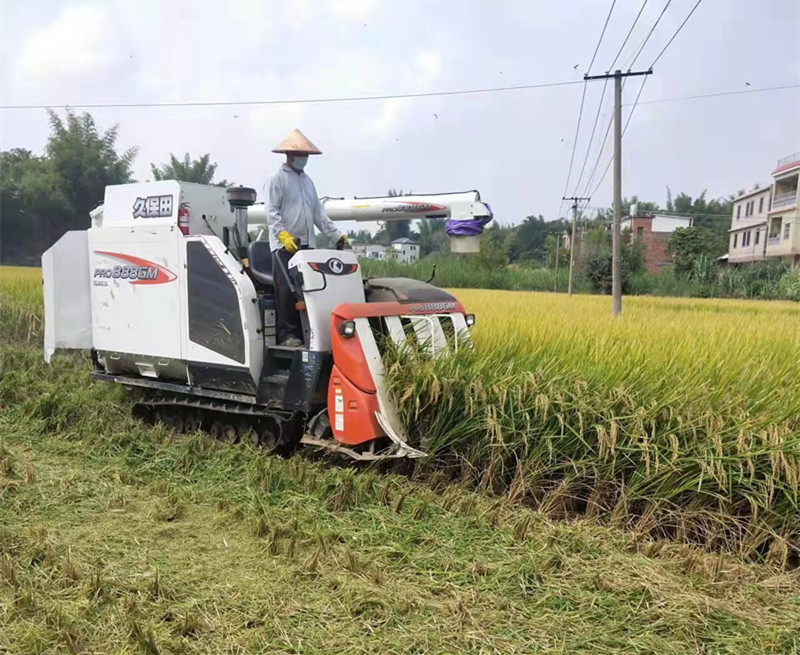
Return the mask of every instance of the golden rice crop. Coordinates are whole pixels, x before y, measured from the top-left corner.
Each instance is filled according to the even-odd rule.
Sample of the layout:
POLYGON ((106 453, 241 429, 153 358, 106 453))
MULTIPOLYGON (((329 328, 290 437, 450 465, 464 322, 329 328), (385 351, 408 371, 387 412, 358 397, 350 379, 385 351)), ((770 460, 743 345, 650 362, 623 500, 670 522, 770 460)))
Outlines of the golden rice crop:
POLYGON ((442 467, 492 491, 506 493, 556 513, 584 512, 603 516, 643 531, 736 551, 747 556, 796 563, 800 549, 800 521, 797 507, 800 472, 800 306, 791 303, 627 297, 622 317, 611 319, 609 298, 459 289, 456 294, 478 317, 474 350, 435 362, 394 363, 388 376, 409 430, 434 457, 421 464, 422 470, 442 467))
MULTIPOLYGON (((556 514, 588 513, 641 531, 795 565, 800 555, 800 514, 797 509, 800 461, 800 305, 783 302, 626 298, 623 316, 612 320, 608 298, 517 292, 458 290, 456 294, 479 319, 473 333, 476 347, 444 360, 392 364, 388 376, 410 434, 435 456, 420 463, 420 472, 441 471, 556 514)), ((4 342, 41 347, 42 317, 40 270, 0 268, 0 325, 4 342)))
POLYGON ((14 267, 0 266, 0 326, 5 340, 12 341, 32 341, 41 337, 43 311, 41 285, 41 269, 29 267, 14 267))

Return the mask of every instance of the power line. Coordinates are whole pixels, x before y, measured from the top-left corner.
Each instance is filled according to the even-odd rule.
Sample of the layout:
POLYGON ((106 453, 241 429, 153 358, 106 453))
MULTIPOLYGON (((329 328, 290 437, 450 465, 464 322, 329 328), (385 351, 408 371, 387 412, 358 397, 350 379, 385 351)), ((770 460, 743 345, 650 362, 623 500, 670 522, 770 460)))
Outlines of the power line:
MULTIPOLYGON (((634 112, 638 103, 640 97, 647 80, 649 76, 645 76, 642 83, 622 131, 622 135, 624 136, 627 130, 634 112)), ((609 161, 603 174, 590 195, 591 198, 596 193, 603 181, 613 160, 613 156, 609 161)))
POLYGON ((312 104, 373 101, 396 99, 436 97, 479 94, 565 86, 580 84, 581 80, 555 82, 447 91, 424 92, 401 94, 292 99, 230 101, 197 101, 106 103, 50 104, 32 104, 0 105, 0 110, 53 109, 92 109, 115 108, 152 108, 234 106, 312 104))
POLYGON ((599 150, 585 188, 584 189, 583 196, 588 197, 588 191, 591 185, 598 166, 605 148, 613 121, 613 113, 612 113, 607 124, 604 137, 599 150))
MULTIPOLYGON (((608 83, 608 80, 606 79, 603 86, 600 99, 595 117, 589 142, 578 179, 575 186, 575 190, 572 196, 576 196, 578 188, 582 180, 585 169, 591 150, 591 148, 602 108, 602 104, 608 83)), ((608 131, 606 135, 607 138, 608 131)))
MULTIPOLYGON (((658 209, 656 210, 646 210, 650 213, 656 215, 674 216, 685 217, 699 217, 719 219, 724 219, 730 222, 733 218, 731 214, 704 213, 702 212, 682 212, 672 211, 665 209, 658 209)), ((588 204, 584 205, 583 209, 592 209, 605 211, 609 208, 588 204)), ((630 204, 636 204, 634 201, 630 204)))
POLYGON ((651 69, 663 55, 670 45, 678 35, 682 29, 691 17, 700 4, 701 4, 702 0, 697 0, 696 4, 693 7, 687 16, 667 43, 655 59, 651 65, 651 69))
MULTIPOLYGON (((554 87, 581 84, 580 80, 502 87, 396 95, 284 100, 244 101, 179 102, 163 103, 119 103, 97 104, 57 104, 25 105, 0 105, 0 110, 53 109, 132 108, 161 108, 195 106, 226 106, 276 104, 274 105, 350 102, 390 99, 432 97, 456 95, 464 95, 554 87)), ((791 84, 770 87, 752 88, 741 90, 658 99, 639 102, 640 105, 727 96, 774 91, 798 88, 800 84, 791 84)))
POLYGON ((587 70, 587 74, 589 74, 594 63, 600 47, 602 41, 611 17, 616 1, 617 0, 613 0, 607 16, 597 44, 592 58, 589 66, 587 70))
MULTIPOLYGON (((637 105, 653 104, 667 102, 673 102, 714 97, 776 91, 789 89, 800 88, 800 84, 792 84, 779 86, 758 88, 744 90, 687 96, 672 98, 659 99, 647 101, 639 101, 637 105)), ((599 151, 586 185, 582 195, 587 196, 590 187, 601 158, 613 121, 612 116, 607 123, 605 134, 599 151)))
POLYGON ((799 88, 800 84, 785 85, 772 87, 750 88, 743 90, 713 93, 707 94, 684 96, 672 98, 666 98, 647 101, 643 101, 638 104, 642 105, 698 99, 756 93, 790 89, 795 88, 799 88))
POLYGON ((671 0, 667 0, 666 4, 657 18, 651 29, 646 36, 633 60, 630 65, 629 70, 633 67, 636 61, 641 54, 644 48, 651 37, 666 11, 671 4, 671 0))
MULTIPOLYGON (((558 212, 559 217, 563 209, 564 197, 566 195, 570 180, 578 141, 587 88, 587 82, 584 80, 584 86, 581 98, 580 106, 575 135, 570 160, 567 177, 562 195, 562 200, 558 212)), ((612 0, 611 6, 608 13, 591 60, 588 68, 587 75, 590 71, 594 63, 604 36, 617 0, 612 0)))
POLYGON ((634 20, 632 25, 613 61, 607 70, 612 70, 622 52, 630 37, 649 0, 644 0, 644 1, 637 15, 634 20))
MULTIPOLYGON (((588 83, 584 81, 584 86, 581 99, 575 136, 574 138, 567 178, 562 196, 566 195, 573 166, 578 140, 584 105, 588 83)), ((563 205, 563 198, 562 200, 562 207, 563 205)), ((560 208, 559 213, 560 215, 561 210, 560 208)))

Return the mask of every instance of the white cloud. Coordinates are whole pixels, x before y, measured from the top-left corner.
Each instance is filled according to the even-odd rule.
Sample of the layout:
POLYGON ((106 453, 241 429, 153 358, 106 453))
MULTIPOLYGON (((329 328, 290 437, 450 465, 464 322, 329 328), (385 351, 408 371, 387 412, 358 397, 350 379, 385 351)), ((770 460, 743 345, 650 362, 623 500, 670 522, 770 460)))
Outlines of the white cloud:
POLYGON ((376 0, 326 0, 325 3, 329 11, 334 15, 342 18, 356 20, 366 20, 371 18, 373 12, 376 7, 376 0))
POLYGON ((424 84, 435 80, 440 76, 442 65, 440 53, 428 51, 419 53, 415 59, 416 71, 424 84))
MULTIPOLYGON (((441 55, 437 52, 425 51, 417 54, 412 64, 406 64, 398 68, 399 76, 398 90, 411 93, 424 91, 430 89, 432 84, 440 77, 442 68, 441 55)), ((379 115, 366 123, 364 130, 367 135, 376 136, 380 138, 394 138, 403 120, 407 115, 407 108, 413 100, 398 98, 394 98, 383 101, 379 115)))
POLYGON ((65 7, 55 20, 32 33, 23 44, 19 60, 19 71, 25 76, 52 78, 67 75, 97 75, 108 71, 119 62, 115 45, 116 30, 106 7, 98 4, 84 4, 65 7))

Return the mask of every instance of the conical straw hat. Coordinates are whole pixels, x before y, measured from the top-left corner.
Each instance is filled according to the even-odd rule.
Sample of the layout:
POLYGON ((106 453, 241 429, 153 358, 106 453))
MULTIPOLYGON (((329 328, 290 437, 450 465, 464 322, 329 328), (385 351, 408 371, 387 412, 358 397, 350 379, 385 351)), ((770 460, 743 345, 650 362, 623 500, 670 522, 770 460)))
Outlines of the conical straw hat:
POLYGON ((289 135, 273 148, 272 152, 279 153, 303 153, 311 155, 319 155, 323 153, 298 129, 294 129, 289 135))

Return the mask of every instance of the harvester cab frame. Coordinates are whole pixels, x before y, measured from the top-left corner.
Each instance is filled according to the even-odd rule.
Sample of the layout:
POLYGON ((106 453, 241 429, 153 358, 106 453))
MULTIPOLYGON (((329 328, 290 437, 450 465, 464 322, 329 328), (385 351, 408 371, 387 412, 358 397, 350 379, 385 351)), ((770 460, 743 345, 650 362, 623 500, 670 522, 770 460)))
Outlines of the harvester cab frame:
MULTIPOLYGON (((89 230, 68 232, 42 256, 45 309, 45 360, 59 349, 89 349, 94 365, 92 379, 125 385, 134 395, 137 415, 166 423, 180 431, 205 429, 224 441, 246 437, 276 452, 289 453, 301 443, 338 452, 360 460, 423 456, 423 452, 409 442, 385 384, 383 354, 388 344, 401 348, 413 340, 420 351, 435 357, 469 342, 469 328, 474 322, 454 296, 430 284, 406 278, 362 279, 358 260, 352 251, 301 248, 285 265, 270 251, 268 240, 251 240, 249 228, 267 217, 252 188, 236 187, 229 189, 171 181, 107 186, 103 205, 92 212, 89 230), (293 348, 276 345, 275 275, 284 275, 295 295, 304 331, 304 347, 293 348)), ((327 199, 324 207, 333 220, 397 220, 428 217, 486 222, 492 213, 475 192, 429 196, 327 199)), ((474 251, 478 246, 476 237, 453 250, 474 251)))

